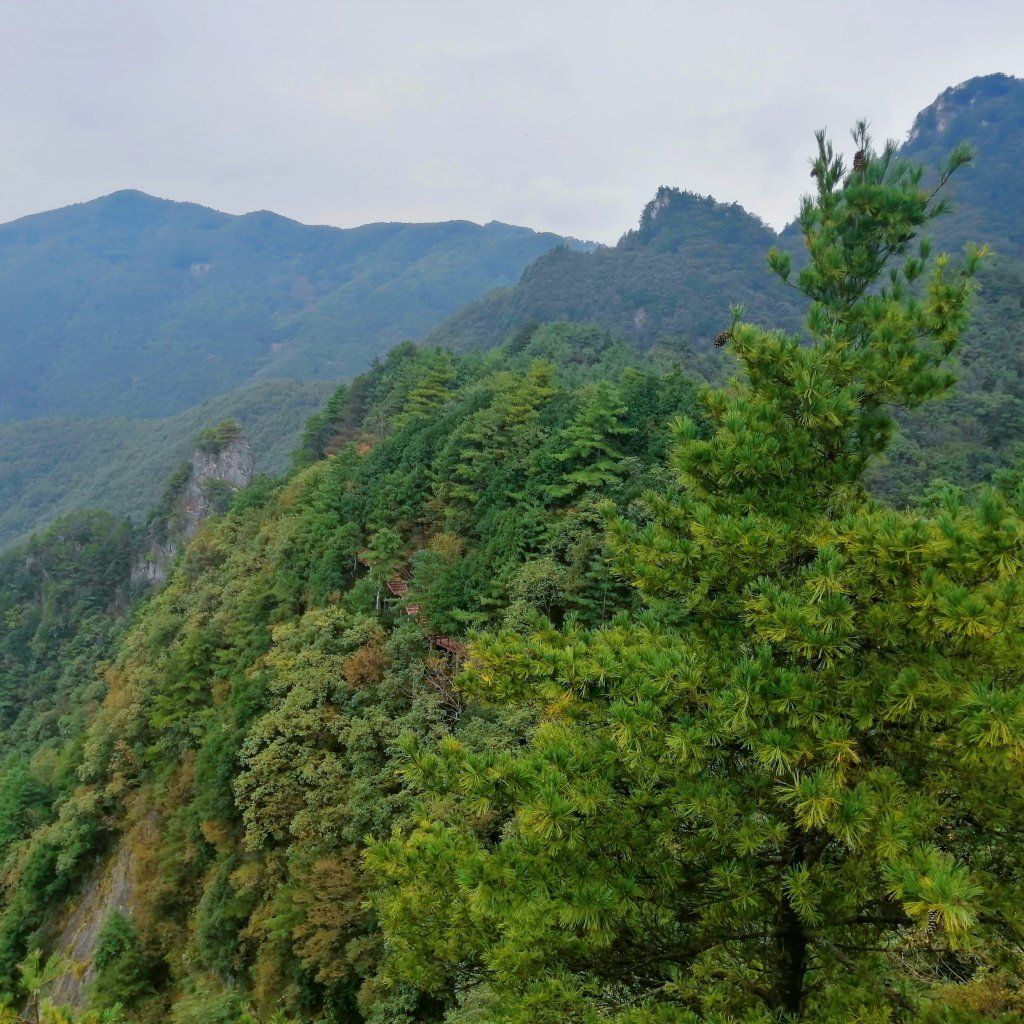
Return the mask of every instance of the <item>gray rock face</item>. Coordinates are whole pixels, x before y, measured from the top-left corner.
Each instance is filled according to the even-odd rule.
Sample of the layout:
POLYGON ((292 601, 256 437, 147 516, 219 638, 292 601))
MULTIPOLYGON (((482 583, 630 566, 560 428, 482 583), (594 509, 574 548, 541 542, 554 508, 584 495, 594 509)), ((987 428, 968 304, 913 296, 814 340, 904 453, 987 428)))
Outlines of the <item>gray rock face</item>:
POLYGON ((146 553, 132 566, 131 585, 136 590, 163 583, 175 556, 197 532, 202 522, 223 503, 230 494, 250 484, 254 471, 254 457, 247 441, 240 435, 216 450, 197 449, 190 460, 188 474, 173 501, 170 511, 163 521, 153 524, 154 537, 146 553))
POLYGON ((128 846, 122 842, 106 864, 101 867, 85 885, 56 942, 56 948, 73 963, 74 969, 57 980, 49 994, 54 1003, 81 1009, 85 1004, 88 986, 95 977, 93 962, 100 934, 108 916, 115 911, 132 917, 132 899, 135 885, 133 860, 128 846))
POLYGON ((186 541, 194 535, 201 523, 214 509, 219 484, 233 491, 248 485, 253 480, 254 460, 250 447, 243 437, 239 437, 217 452, 196 451, 190 460, 191 470, 181 497, 182 520, 180 524, 181 540, 186 541))
POLYGON ((81 1011, 87 1002, 88 987, 95 977, 94 959, 102 929, 111 913, 118 912, 130 918, 134 917, 139 888, 147 881, 147 871, 142 858, 133 851, 143 847, 155 845, 161 822, 153 812, 149 812, 126 834, 84 885, 65 919, 55 942, 55 950, 72 961, 73 969, 55 982, 48 996, 57 1004, 70 1006, 81 1011))

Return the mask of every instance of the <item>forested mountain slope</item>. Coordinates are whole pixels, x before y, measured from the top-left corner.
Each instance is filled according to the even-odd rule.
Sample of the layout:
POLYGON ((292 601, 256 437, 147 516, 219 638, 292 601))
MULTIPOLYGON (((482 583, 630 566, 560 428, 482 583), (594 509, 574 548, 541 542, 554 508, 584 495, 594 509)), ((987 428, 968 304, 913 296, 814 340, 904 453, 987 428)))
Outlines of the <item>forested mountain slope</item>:
POLYGON ((401 734, 440 736, 456 720, 497 741, 508 726, 468 707, 453 685, 467 628, 566 619, 597 624, 635 602, 604 562, 601 501, 627 509, 648 486, 664 484, 665 423, 681 412, 696 413, 696 386, 677 370, 641 371, 632 352, 598 329, 552 325, 506 349, 471 359, 405 345, 369 374, 340 389, 305 432, 296 475, 284 485, 265 481, 240 494, 231 513, 200 531, 164 590, 139 608, 124 639, 123 588, 132 554, 131 535, 107 515, 65 520, 3 560, 0 738, 7 753, 0 776, 0 847, 7 893, 0 916, 0 976, 9 991, 18 961, 35 945, 51 946, 61 932, 66 894, 109 884, 102 863, 134 864, 120 889, 131 893, 132 915, 89 924, 115 951, 83 998, 102 1006, 119 999, 144 1020, 163 1019, 170 1001, 174 1021, 235 1021, 248 1002, 295 1011, 324 1004, 343 1019, 361 1005, 378 1015, 423 1002, 414 992, 373 990, 380 935, 364 909, 360 851, 367 832, 381 837, 412 808, 397 784, 401 734), (235 984, 257 961, 261 982, 235 984), (326 788, 303 794, 310 769, 326 788), (246 825, 236 809, 252 802, 246 825), (55 574, 49 563, 69 559, 55 574))
POLYGON ((323 382, 265 381, 213 399, 165 419, 68 419, 33 420, 0 425, 0 548, 46 526, 53 518, 80 509, 99 509, 140 522, 157 501, 168 477, 190 455, 195 436, 202 430, 228 419, 238 421, 252 448, 258 472, 275 475, 286 470, 306 419, 320 407, 335 387, 323 382))
POLYGON ((1024 166, 1024 80, 1000 73, 968 80, 943 92, 933 103, 918 114, 900 154, 933 168, 955 142, 968 142, 976 152, 977 160, 950 188, 953 210, 937 232, 938 243, 957 248, 970 241, 988 242, 997 254, 1018 259, 1024 258, 1024 190, 1021 178, 1024 166))
MULTIPOLYGON (((589 252, 552 251, 528 266, 518 286, 485 295, 432 331, 429 341, 462 350, 488 347, 525 324, 560 319, 603 324, 617 330, 642 349, 660 341, 691 349, 698 356, 707 352, 734 302, 744 305, 750 319, 795 327, 802 313, 798 299, 776 289, 764 270, 763 251, 778 240, 773 230, 740 207, 664 186, 643 210, 638 229, 626 233, 616 246, 589 252)), ((900 154, 933 169, 956 142, 969 142, 977 151, 977 160, 949 190, 954 212, 937 228, 937 243, 960 250, 965 242, 990 243, 1004 258, 1024 256, 1024 81, 1001 74, 977 78, 947 90, 917 116, 900 154)), ((800 249, 800 230, 795 223, 778 237, 800 249)))
POLYGON ((987 480, 1004 469, 1018 466, 1024 453, 1024 262, 995 256, 980 272, 973 316, 956 359, 952 364, 960 382, 953 393, 929 406, 928 410, 902 416, 899 434, 887 459, 871 476, 878 492, 899 503, 911 501, 933 480, 940 478, 966 487, 987 480))
POLYGON ((777 238, 770 228, 736 204, 727 204, 671 188, 662 188, 643 211, 638 229, 626 233, 616 246, 583 252, 559 248, 529 265, 516 287, 491 293, 460 311, 430 334, 427 341, 462 351, 486 348, 527 324, 555 320, 599 323, 615 330, 641 350, 661 344, 693 357, 709 350, 713 338, 728 322, 730 304, 742 303, 753 318, 795 327, 799 320, 800 302, 769 278, 763 254, 777 238))
POLYGON ((362 371, 374 357, 405 338, 419 337, 457 308, 491 288, 514 283, 527 264, 565 239, 499 223, 374 224, 348 230, 304 225, 265 211, 235 217, 194 204, 167 201, 130 190, 81 204, 28 217, 0 226, 0 421, 46 417, 167 416, 259 378, 341 379, 362 371))
MULTIPOLYGON (((167 469, 174 425, 114 424, 112 416, 146 417, 180 411, 249 379, 277 376, 347 378, 404 337, 420 337, 458 309, 429 335, 432 342, 464 351, 488 348, 537 323, 560 320, 602 324, 641 350, 667 349, 698 374, 719 380, 729 367, 710 347, 736 301, 751 319, 796 328, 802 309, 796 293, 774 286, 764 268, 763 251, 777 239, 768 227, 737 206, 663 187, 617 246, 585 251, 550 236, 497 224, 371 225, 349 231, 304 226, 266 212, 239 217, 128 192, 0 226, 0 418, 61 415, 61 421, 1 428, 4 446, 0 461, 0 544, 76 507, 99 506, 138 517, 152 500, 167 469), (62 419, 69 413, 105 421, 77 424, 62 419), (495 284, 508 285, 465 305, 495 284)), ((969 483, 984 479, 1012 459, 1024 421, 1017 413, 1024 385, 1018 364, 1023 180, 1018 153, 1024 149, 1024 84, 1006 75, 992 75, 951 88, 919 114, 902 152, 930 163, 955 140, 965 138, 978 148, 978 160, 952 188, 953 212, 937 233, 939 243, 959 247, 966 238, 992 242, 1000 258, 984 271, 978 313, 962 348, 964 382, 953 401, 904 422, 904 439, 874 478, 881 494, 904 501, 935 475, 969 483)), ((267 430, 241 416, 257 450, 275 450, 261 466, 273 472, 308 406, 295 392, 295 407, 283 392, 278 412, 265 402, 267 430)), ((187 415, 175 437, 182 444, 201 427, 237 413, 212 408, 206 425, 187 415)), ((799 246, 795 225, 781 239, 799 246)))
POLYGON ((681 1024, 1012 1023, 1020 1020, 1024 601, 1024 492, 1013 478, 971 495, 940 488, 902 512, 870 496, 863 474, 890 445, 895 410, 918 416, 953 385, 947 361, 966 325, 976 259, 935 266, 905 239, 930 225, 934 206, 862 139, 869 159, 849 173, 820 151, 817 199, 804 225, 816 257, 798 278, 781 252, 771 266, 806 296, 817 345, 735 319, 720 338, 738 377, 728 389, 703 391, 678 367, 654 364, 606 329, 561 323, 523 331, 497 350, 466 355, 405 345, 336 393, 306 427, 292 476, 239 490, 226 513, 200 527, 161 590, 128 609, 122 580, 136 556, 131 530, 104 514, 71 518, 4 558, 0 596, 0 988, 33 1002, 57 976, 81 1009, 143 1024, 249 1024, 253 1021, 396 1024, 681 1024), (895 272, 869 288, 864 264, 895 272))

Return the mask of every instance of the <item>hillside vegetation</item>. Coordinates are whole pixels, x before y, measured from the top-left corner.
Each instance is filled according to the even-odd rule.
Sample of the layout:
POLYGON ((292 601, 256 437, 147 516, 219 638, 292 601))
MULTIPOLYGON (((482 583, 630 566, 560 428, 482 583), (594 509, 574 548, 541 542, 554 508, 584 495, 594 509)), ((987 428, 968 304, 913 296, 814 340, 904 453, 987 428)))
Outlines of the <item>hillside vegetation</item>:
POLYGON ((763 252, 777 240, 774 231, 739 206, 663 187, 642 212, 639 228, 624 235, 617 245, 586 252, 558 248, 531 264, 515 287, 490 293, 460 311, 430 334, 427 341, 462 351, 484 348, 531 323, 561 320, 598 323, 614 330, 641 350, 660 345, 686 355, 691 366, 710 348, 712 339, 727 324, 730 304, 742 303, 752 317, 795 328, 801 308, 798 298, 774 286, 764 265, 763 252))
POLYGON ((978 77, 949 88, 917 116, 901 152, 905 157, 935 168, 953 143, 966 141, 976 153, 976 160, 951 187, 952 210, 937 232, 938 241, 951 248, 959 248, 966 242, 984 238, 998 255, 1024 260, 1024 196, 1019 186, 1024 144, 1024 80, 1003 74, 978 77))
POLYGON ((159 498, 167 479, 191 453, 195 436, 205 428, 228 419, 239 422, 255 454, 258 472, 275 476, 288 468, 304 422, 327 398, 334 386, 319 382, 267 381, 212 399, 167 419, 58 419, 0 424, 0 549, 15 542, 60 516, 79 509, 100 509, 141 522, 159 498))
POLYGON ((304 225, 266 211, 235 217, 194 204, 173 202, 126 190, 86 203, 32 216, 0 226, 0 421, 56 417, 165 417, 257 379, 288 378, 338 380, 365 370, 375 356, 408 337, 419 337, 459 307, 493 287, 514 283, 527 264, 565 239, 499 223, 374 224, 348 230, 304 225))
MULTIPOLYGON (((987 488, 932 487, 901 511, 871 495, 866 479, 892 445, 898 417, 923 416, 955 388, 950 362, 967 327, 983 254, 937 258, 922 239, 943 213, 916 168, 873 148, 860 125, 853 167, 819 139, 814 191, 800 211, 808 265, 777 248, 767 255, 777 290, 798 290, 805 310, 798 335, 728 315, 717 339, 736 372, 724 389, 702 388, 662 351, 647 359, 607 328, 561 323, 525 328, 488 353, 405 345, 335 393, 308 422, 289 478, 257 481, 199 529, 160 591, 129 607, 121 579, 134 557, 131 530, 105 514, 74 516, 5 556, 0 593, 0 739, 7 754, 0 773, 0 990, 54 1020, 245 1024, 256 1021, 391 1024, 962 1024, 1021 1020, 1024 781, 1024 490, 1012 473, 987 488), (91 911, 88 974, 69 962, 68 923, 91 911), (74 1006, 66 1015, 47 1003, 57 979, 74 1006)), ((960 174, 970 155, 955 147, 939 173, 960 174)))

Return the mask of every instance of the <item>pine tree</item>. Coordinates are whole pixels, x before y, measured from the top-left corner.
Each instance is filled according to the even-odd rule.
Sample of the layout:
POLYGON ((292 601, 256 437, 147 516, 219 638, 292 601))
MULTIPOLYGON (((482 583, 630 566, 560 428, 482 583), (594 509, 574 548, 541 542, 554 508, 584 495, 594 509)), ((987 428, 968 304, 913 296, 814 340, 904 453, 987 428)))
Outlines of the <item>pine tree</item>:
POLYGON ((383 526, 372 534, 364 554, 365 560, 369 567, 368 577, 375 589, 375 608, 379 611, 382 606, 385 585, 397 575, 403 557, 404 545, 400 532, 390 526, 383 526))
POLYGON ((52 953, 44 962, 40 949, 34 949, 18 966, 21 986, 28 1000, 25 1010, 25 1020, 37 1024, 50 1006, 44 994, 57 980, 69 973, 73 965, 67 958, 57 953, 52 953))
MULTIPOLYGON (((822 134, 813 166, 818 190, 800 209, 809 262, 794 279, 788 255, 771 252, 770 266, 809 300, 805 339, 733 320, 729 342, 742 374, 728 389, 705 393, 711 436, 683 421, 674 455, 679 491, 649 496, 647 523, 609 519, 619 570, 646 598, 650 610, 593 632, 571 626, 526 637, 507 633, 477 642, 468 688, 497 706, 534 710, 538 723, 525 745, 486 751, 454 738, 434 750, 410 749, 411 773, 427 793, 422 823, 372 850, 392 975, 461 1004, 492 1006, 480 1019, 514 1022, 872 1022, 941 1019, 949 983, 1005 966, 1019 970, 1024 931, 1022 761, 1024 757, 1024 522, 1021 509, 993 491, 969 507, 953 495, 935 512, 886 509, 866 494, 862 473, 893 436, 893 410, 917 407, 953 384, 945 363, 965 327, 977 251, 959 269, 914 236, 945 209, 937 193, 923 190, 921 170, 898 161, 891 143, 877 153, 859 124, 857 167, 850 172, 822 134)), ((970 155, 958 148, 940 176, 940 186, 970 155)))
POLYGON ((93 961, 96 975, 90 989, 90 1000, 99 1009, 120 1005, 130 1007, 154 990, 151 976, 153 967, 143 950, 138 932, 132 920, 119 911, 113 911, 107 917, 100 932, 93 961))
POLYGON ((506 479, 510 472, 521 478, 531 455, 540 438, 538 423, 541 408, 554 394, 554 367, 549 362, 535 361, 524 376, 502 371, 488 382, 494 393, 487 404, 465 420, 453 434, 440 458, 440 472, 436 488, 438 498, 457 513, 475 509, 487 489, 506 479))
POLYGON ((609 383, 603 381, 592 386, 585 397, 583 406, 578 416, 560 435, 560 449, 554 457, 563 468, 562 481, 548 487, 548 497, 553 500, 574 499, 586 491, 606 491, 620 480, 624 455, 620 447, 621 441, 633 432, 623 421, 628 411, 609 383))
POLYGON ((451 386, 454 380, 454 368, 451 354, 443 349, 428 353, 424 363, 414 362, 409 365, 412 376, 408 383, 402 410, 394 423, 397 429, 418 418, 428 417, 435 413, 451 396, 451 386))

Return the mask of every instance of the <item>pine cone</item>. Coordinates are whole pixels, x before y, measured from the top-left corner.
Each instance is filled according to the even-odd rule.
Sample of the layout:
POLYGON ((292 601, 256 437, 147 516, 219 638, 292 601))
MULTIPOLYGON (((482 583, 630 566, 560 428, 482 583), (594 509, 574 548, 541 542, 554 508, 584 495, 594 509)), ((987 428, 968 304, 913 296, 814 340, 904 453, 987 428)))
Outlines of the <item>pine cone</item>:
POLYGON ((714 338, 714 345, 717 349, 723 347, 732 336, 730 330, 723 330, 714 338))
POLYGON ((853 170, 856 172, 861 172, 867 167, 867 158, 864 150, 859 150, 854 154, 853 165, 853 170))

